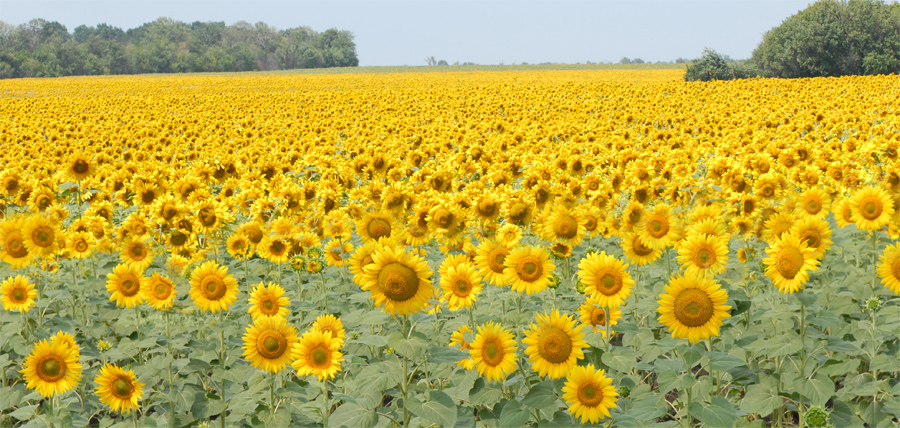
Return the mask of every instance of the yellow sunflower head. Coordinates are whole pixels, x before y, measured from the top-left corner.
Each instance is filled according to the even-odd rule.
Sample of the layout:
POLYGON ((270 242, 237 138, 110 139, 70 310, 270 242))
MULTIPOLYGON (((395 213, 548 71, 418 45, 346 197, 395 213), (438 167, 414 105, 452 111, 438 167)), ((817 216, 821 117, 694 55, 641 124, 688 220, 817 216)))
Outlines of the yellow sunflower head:
POLYGON ((579 360, 584 358, 583 349, 589 345, 583 339, 584 335, 580 328, 576 328, 576 320, 567 314, 561 315, 555 310, 548 314, 537 314, 537 324, 531 324, 522 342, 526 347, 525 352, 534 369, 540 376, 555 379, 562 378, 579 360))
POLYGON ((660 296, 658 311, 660 315, 658 320, 668 328, 674 338, 686 338, 691 343, 695 343, 702 339, 708 339, 712 336, 718 336, 724 318, 731 316, 728 312, 732 307, 726 305, 728 296, 725 289, 720 288, 720 285, 711 279, 688 275, 673 277, 665 288, 666 293, 660 296))
POLYGON ((346 337, 346 333, 342 323, 339 318, 332 314, 319 315, 311 327, 311 329, 330 333, 333 340, 335 340, 339 343, 338 347, 341 348, 343 345, 346 337))
POLYGON ((447 301, 449 310, 456 310, 469 307, 476 301, 478 296, 481 292, 482 284, 481 278, 478 274, 475 266, 467 262, 448 267, 445 275, 441 275, 440 285, 443 292, 441 300, 447 301))
POLYGON ((54 254, 58 249, 58 243, 57 236, 61 233, 58 224, 49 217, 41 214, 36 214, 29 217, 25 223, 22 231, 24 244, 29 254, 33 254, 46 257, 54 254))
POLYGON ((818 265, 814 249, 808 247, 807 243, 795 234, 790 232, 784 234, 766 249, 767 257, 763 261, 766 266, 765 273, 779 289, 783 293, 791 294, 803 288, 809 277, 809 271, 816 269, 818 265))
POLYGON ((510 250, 505 246, 501 245, 495 241, 489 240, 485 240, 476 247, 475 264, 481 275, 494 285, 501 286, 506 284, 504 274, 506 257, 510 255, 510 250))
POLYGON ((0 287, 0 302, 5 310, 11 311, 28 312, 34 304, 37 293, 27 276, 18 275, 14 277, 10 277, 3 281, 0 287))
POLYGON ((661 256, 662 252, 661 250, 654 249, 644 244, 639 234, 635 233, 622 233, 620 243, 627 258, 636 265, 641 266, 648 264, 652 262, 661 256))
POLYGON ((424 309, 428 298, 432 296, 434 287, 430 280, 431 271, 424 259, 416 255, 407 253, 404 249, 384 246, 375 250, 372 256, 372 262, 363 268, 363 289, 370 292, 377 305, 382 307, 384 311, 392 315, 405 315, 418 312, 424 309))
POLYGON ((493 322, 489 322, 478 328, 478 333, 470 346, 469 352, 479 375, 491 380, 500 381, 504 380, 507 374, 515 371, 517 358, 516 353, 516 341, 512 332, 493 322))
POLYGON ((262 317, 254 319, 254 324, 248 326, 244 337, 244 357, 248 359, 255 368, 271 373, 277 373, 291 363, 292 357, 292 351, 299 340, 298 334, 295 328, 282 317, 262 317))
POLYGON ((211 260, 204 263, 191 274, 190 285, 191 283, 190 295, 195 304, 202 310, 216 312, 227 309, 237 298, 238 291, 237 282, 232 275, 227 274, 228 267, 218 266, 215 261, 211 260))
POLYGON ((882 284, 896 295, 900 295, 900 243, 895 245, 886 247, 877 268, 877 272, 882 284))
POLYGON ((616 308, 622 305, 624 301, 631 293, 635 283, 626 269, 628 265, 605 252, 598 253, 591 253, 579 263, 579 270, 578 274, 581 279, 581 283, 585 286, 584 292, 592 297, 595 303, 602 307, 609 307, 616 308))
POLYGON ((143 383, 138 382, 132 370, 125 371, 117 366, 106 363, 100 368, 98 376, 95 379, 95 391, 101 402, 109 406, 112 411, 128 414, 133 410, 137 411, 139 406, 139 402, 143 395, 143 383))
POLYGON ((28 265, 33 256, 29 251, 25 244, 25 237, 23 231, 26 221, 24 217, 18 216, 13 216, 0 223, 0 260, 12 265, 14 269, 23 267, 28 265))
POLYGON ((860 230, 875 231, 880 229, 889 223, 894 211, 893 201, 885 190, 879 187, 862 187, 852 194, 849 205, 851 212, 851 218, 860 230))
POLYGON ((562 389, 563 398, 569 405, 569 411, 572 415, 581 419, 582 423, 596 423, 600 420, 610 417, 609 409, 618 408, 616 403, 618 396, 617 390, 612 384, 612 380, 606 376, 604 371, 595 369, 591 363, 584 366, 574 366, 566 377, 566 382, 562 389))
POLYGON ((542 247, 530 245, 514 248, 504 260, 504 282, 510 285, 514 291, 530 295, 541 292, 548 287, 555 266, 550 259, 549 253, 542 247))
POLYGON ((707 234, 693 235, 683 241, 678 250, 677 260, 685 270, 685 274, 691 276, 696 276, 713 277, 724 270, 728 260, 728 254, 727 241, 716 236, 707 234))
POLYGON ((144 280, 142 269, 135 265, 126 263, 118 265, 107 275, 108 279, 106 286, 107 291, 111 293, 110 300, 115 301, 117 306, 129 308, 140 305, 143 299, 141 292, 141 285, 144 280))
POLYGON ((145 301, 152 307, 158 310, 167 311, 173 306, 176 295, 176 290, 173 282, 156 271, 149 277, 144 277, 141 286, 141 292, 145 301))
POLYGON ((308 330, 292 348, 293 367, 299 376, 314 375, 323 380, 334 377, 337 372, 341 370, 341 364, 343 357, 340 351, 340 343, 332 337, 329 331, 308 330))
POLYGON ((75 387, 82 378, 82 366, 78 361, 80 352, 62 341, 50 341, 43 340, 35 344, 33 352, 25 359, 24 368, 19 372, 24 375, 27 387, 38 392, 43 397, 50 397, 58 393, 62 394, 75 387))
POLYGON ((249 312, 254 321, 263 318, 279 317, 284 318, 289 314, 288 306, 290 303, 289 298, 285 296, 285 290, 279 285, 272 283, 266 286, 262 283, 258 283, 249 297, 249 312))
POLYGON ((597 302, 597 298, 589 298, 578 308, 580 320, 582 324, 592 326, 592 331, 601 333, 606 338, 606 325, 614 326, 622 316, 622 311, 616 308, 601 307, 597 302))

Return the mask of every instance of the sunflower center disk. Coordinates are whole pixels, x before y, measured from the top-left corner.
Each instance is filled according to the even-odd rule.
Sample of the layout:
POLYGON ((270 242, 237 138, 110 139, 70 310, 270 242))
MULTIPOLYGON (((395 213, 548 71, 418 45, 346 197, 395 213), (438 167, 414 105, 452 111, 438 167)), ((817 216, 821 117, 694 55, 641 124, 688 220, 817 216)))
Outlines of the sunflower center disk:
POLYGON ((592 382, 588 382, 580 386, 577 393, 579 402, 586 407, 595 407, 603 400, 603 396, 598 384, 597 385, 592 382))
POLYGON ((462 298, 467 297, 470 293, 472 288, 470 284, 466 279, 460 279, 455 282, 453 289, 455 295, 462 298))
POLYGON ((28 255, 27 248, 25 248, 20 237, 13 237, 8 239, 7 244, 8 253, 14 258, 22 258, 28 255))
POLYGON ((268 359, 276 359, 282 356, 287 349, 287 343, 285 337, 277 331, 266 331, 260 335, 257 341, 257 349, 260 355, 268 359))
POLYGON ((536 256, 527 256, 521 260, 520 260, 516 267, 516 272, 521 279, 527 282, 535 282, 543 276, 543 268, 542 263, 536 256))
POLYGON ((805 240, 809 248, 818 248, 820 243, 820 237, 818 231, 810 230, 805 232, 800 236, 801 240, 805 240))
POLYGON ((318 369, 327 368, 330 357, 330 351, 322 346, 318 346, 310 352, 310 356, 309 361, 313 367, 318 369))
POLYGON ((46 247, 51 246, 55 237, 53 232, 51 228, 46 226, 40 226, 36 228, 32 234, 32 237, 35 244, 40 247, 46 247))
POLYGON ((674 316, 684 325, 690 327, 697 327, 705 324, 712 318, 714 309, 712 301, 706 292, 696 289, 688 289, 683 291, 675 298, 674 307, 674 316))
POLYGON ((864 201, 862 205, 862 210, 860 210, 861 216, 867 220, 873 220, 877 219, 882 214, 883 208, 881 201, 876 199, 877 200, 872 200, 864 201))
POLYGON ((144 246, 140 244, 136 244, 136 245, 132 247, 131 254, 133 259, 139 260, 145 258, 146 254, 144 246))
POLYGON ((809 214, 814 215, 819 213, 822 209, 823 208, 821 204, 820 204, 816 201, 809 201, 806 205, 806 212, 809 214))
POLYGON ((76 174, 84 174, 88 172, 89 168, 89 164, 83 160, 79 159, 74 162, 72 169, 76 174))
POLYGON ((776 262, 776 267, 781 276, 787 279, 793 279, 800 271, 804 263, 804 259, 803 255, 799 249, 791 247, 784 247, 778 254, 776 262))
POLYGON ((286 247, 283 242, 279 241, 281 240, 278 240, 274 241, 270 249, 273 255, 281 255, 285 252, 286 247))
POLYGON ((391 231, 391 227, 390 222, 386 220, 381 218, 374 218, 367 224, 366 230, 369 235, 372 239, 377 239, 386 236, 390 236, 391 231))
POLYGON ((434 217, 436 221, 441 228, 448 228, 452 224, 454 219, 454 215, 447 209, 442 208, 437 210, 434 217))
POLYGON ((504 264, 506 256, 510 253, 507 249, 503 247, 497 247, 491 251, 488 258, 489 266, 492 271, 496 273, 503 273, 505 266, 504 264))
POLYGON ((592 324, 595 325, 606 326, 606 314, 604 310, 600 308, 595 308, 592 315, 592 324))
POLYGON ((111 385, 111 389, 113 393, 116 397, 125 399, 130 398, 133 392, 133 387, 132 383, 125 379, 121 377, 114 379, 111 385))
POLYGON ((604 272, 598 279, 596 289, 601 293, 607 296, 611 296, 614 295, 620 291, 623 285, 622 279, 619 276, 612 272, 604 272))
POLYGON ((85 241, 81 240, 82 241, 77 241, 75 244, 75 250, 78 252, 83 252, 87 250, 88 249, 88 245, 85 241))
POLYGON ((528 208, 526 204, 522 203, 514 203, 510 208, 510 218, 516 222, 520 222, 524 221, 527 216, 528 208))
POLYGON ((645 245, 641 242, 638 236, 635 236, 633 243, 633 247, 634 253, 638 256, 646 256, 652 253, 653 249, 645 245))
POLYGON ((271 315, 272 313, 276 312, 275 309, 277 309, 275 303, 272 299, 267 299, 262 302, 262 306, 263 312, 267 314, 267 315, 271 315))
POLYGON ((139 283, 136 278, 129 278, 122 281, 120 289, 121 294, 126 295, 124 296, 130 297, 136 294, 139 290, 139 283))
POLYGON ((224 296, 227 290, 224 283, 217 277, 207 277, 201 284, 201 289, 204 293, 205 297, 209 300, 218 300, 224 296))
POLYGON ((57 355, 50 355, 39 364, 36 372, 41 379, 46 382, 55 382, 64 377, 67 370, 66 366, 62 360, 57 355))
POLYGON ((501 344, 497 343, 498 342, 492 340, 492 341, 485 343, 482 358, 489 366, 497 366, 502 362, 504 354, 501 344))
POLYGON ((562 215, 554 223, 554 231, 557 236, 564 239, 570 239, 575 237, 577 233, 577 221, 570 215, 562 215))
POLYGON ((479 213, 484 217, 489 217, 493 215, 497 210, 497 205, 493 202, 486 201, 479 204, 478 207, 479 213))
POLYGON ((668 233, 669 229, 668 223, 662 220, 658 219, 654 219, 650 221, 648 231, 651 236, 658 239, 664 237, 668 233))
POLYGON ((11 300, 15 303, 21 303, 25 301, 26 299, 26 295, 25 290, 24 290, 20 288, 15 288, 10 294, 11 300))
POLYGON ((419 288, 419 279, 414 270, 398 262, 393 262, 383 267, 378 275, 378 283, 385 296, 396 302, 403 302, 415 296, 419 288))
POLYGON ((541 331, 540 336, 537 342, 538 352, 543 358, 551 363, 557 364, 566 362, 571 354, 573 346, 570 336, 563 330, 555 326, 547 326, 541 331))
POLYGON ((900 258, 895 258, 891 264, 891 267, 890 271, 894 278, 898 280, 900 280, 900 258))
POLYGON ((708 268, 713 265, 716 261, 716 257, 715 253, 708 248, 701 248, 696 251, 695 255, 694 262, 697 266, 704 269, 708 268))
POLYGON ((155 294, 158 300, 159 299, 165 299, 169 296, 170 292, 168 291, 170 291, 169 287, 165 284, 160 283, 156 285, 155 290, 155 294))

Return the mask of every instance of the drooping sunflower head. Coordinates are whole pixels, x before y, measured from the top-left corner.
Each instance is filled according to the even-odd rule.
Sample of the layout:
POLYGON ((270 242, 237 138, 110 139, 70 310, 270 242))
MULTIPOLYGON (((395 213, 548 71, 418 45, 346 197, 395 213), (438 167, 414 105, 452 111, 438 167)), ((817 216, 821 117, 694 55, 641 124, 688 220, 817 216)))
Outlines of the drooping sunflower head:
POLYGON ((254 319, 254 323, 248 326, 244 338, 244 357, 248 359, 255 368, 271 373, 279 372, 291 363, 293 347, 298 343, 299 337, 295 328, 282 317, 263 317, 254 319))
POLYGON ((95 391, 101 402, 109 406, 111 410, 127 414, 133 410, 137 411, 139 406, 139 402, 143 395, 143 383, 138 382, 132 370, 125 371, 117 366, 108 363, 101 367, 98 375, 95 379, 95 391))
POLYGON ((173 306, 176 295, 176 290, 173 282, 156 271, 149 277, 144 277, 141 286, 141 292, 145 301, 152 307, 158 310, 167 311, 173 306))
POLYGON ((567 380, 562 390, 563 398, 569 405, 569 411, 573 416, 581 418, 582 423, 590 422, 595 423, 610 416, 609 409, 618 408, 616 403, 618 396, 617 390, 612 384, 612 380, 606 376, 604 371, 595 369, 591 363, 584 366, 575 366, 566 376, 567 380))
POLYGON ((190 295, 195 304, 202 310, 214 312, 227 309, 236 300, 238 292, 236 279, 227 273, 228 268, 224 266, 218 266, 215 261, 210 260, 198 267, 191 275, 190 284, 191 284, 190 295))
POLYGON ((719 329, 723 323, 723 319, 730 316, 727 311, 732 307, 725 305, 727 298, 727 292, 711 279, 689 275, 673 277, 665 288, 666 293, 660 296, 658 311, 660 315, 659 322, 663 323, 676 338, 686 338, 691 343, 695 343, 702 339, 708 339, 719 334, 719 329))
POLYGON ((27 276, 18 275, 14 277, 10 277, 3 281, 0 287, 0 302, 5 310, 11 311, 28 312, 34 304, 37 293, 27 276))
POLYGON ((38 392, 43 397, 50 397, 58 393, 62 394, 76 387, 82 376, 82 365, 78 362, 79 352, 61 341, 54 341, 50 342, 43 340, 36 344, 30 355, 26 357, 24 368, 19 372, 24 375, 27 387, 38 392))
POLYGON ((376 241, 381 238, 390 238, 397 227, 393 218, 389 213, 380 213, 370 214, 366 213, 361 220, 356 223, 356 229, 357 233, 364 242, 376 241))
POLYGON ((583 340, 584 335, 576 325, 576 321, 568 314, 561 315, 555 310, 548 314, 537 314, 537 324, 531 324, 522 343, 528 347, 524 350, 532 364, 532 368, 541 376, 556 379, 562 378, 576 363, 580 359, 584 357, 583 348, 588 347, 587 342, 583 340))
POLYGON ((624 301, 631 293, 634 286, 634 282, 626 268, 627 264, 604 252, 590 254, 579 263, 579 270, 578 274, 585 289, 585 294, 591 296, 599 306, 616 308, 622 305, 624 301))
POLYGON ((300 376, 314 375, 323 380, 334 377, 337 372, 341 370, 341 364, 343 357, 340 351, 340 343, 331 337, 331 333, 327 331, 308 330, 292 348, 293 367, 300 376))
POLYGON ((375 250, 372 256, 372 262, 363 268, 363 289, 372 293, 372 297, 378 306, 382 306, 384 311, 393 315, 405 315, 421 311, 434 291, 434 287, 430 280, 431 272, 427 264, 421 257, 408 253, 404 249, 384 246, 375 250))
POLYGON ((541 292, 549 285, 551 276, 555 267, 550 259, 549 254, 544 248, 532 245, 514 248, 504 259, 504 281, 512 286, 513 291, 530 295, 541 292))
POLYGON ((282 317, 286 317, 289 313, 288 306, 290 303, 289 298, 285 296, 285 290, 279 285, 272 283, 266 286, 262 283, 258 283, 249 297, 249 312, 254 321, 261 318, 282 317))
POLYGON ((117 306, 129 308, 139 305, 143 299, 141 292, 141 285, 144 280, 142 269, 135 265, 128 263, 116 265, 111 273, 107 274, 108 280, 106 286, 107 291, 111 293, 110 300, 115 301, 117 306))

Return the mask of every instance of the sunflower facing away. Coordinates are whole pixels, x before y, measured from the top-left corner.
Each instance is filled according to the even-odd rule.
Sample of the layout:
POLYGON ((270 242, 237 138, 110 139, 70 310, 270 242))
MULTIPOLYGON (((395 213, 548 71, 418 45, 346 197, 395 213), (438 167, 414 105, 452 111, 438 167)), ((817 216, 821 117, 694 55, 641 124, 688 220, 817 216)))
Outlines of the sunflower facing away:
POLYGON ((665 287, 666 294, 660 295, 658 311, 660 315, 657 320, 668 328, 674 338, 687 338, 690 343, 695 343, 703 339, 708 339, 712 336, 718 336, 724 318, 729 317, 730 306, 725 305, 728 297, 725 289, 720 288, 720 285, 711 279, 688 275, 690 276, 675 276, 665 287))
POLYGON ((582 283, 585 287, 584 292, 592 297, 598 306, 616 308, 622 305, 624 301, 631 293, 634 286, 634 282, 627 270, 628 265, 604 252, 599 254, 593 253, 589 255, 579 263, 579 275, 582 283))
POLYGON ((176 291, 173 282, 159 273, 153 273, 151 277, 143 277, 141 287, 141 292, 144 299, 150 306, 162 311, 167 311, 173 306, 176 295, 176 291))
POLYGON ((285 317, 290 313, 287 307, 290 303, 289 298, 285 296, 285 290, 280 286, 271 282, 267 287, 263 283, 259 283, 250 294, 249 301, 249 312, 253 320, 256 321, 260 318, 281 317, 285 317))
POLYGON ((865 187, 857 190, 852 196, 849 204, 851 211, 851 218, 860 230, 871 231, 879 230, 890 222, 891 217, 894 212, 893 202, 889 195, 884 189, 876 187, 865 187))
POLYGON ((549 284, 555 266, 550 260, 549 254, 544 248, 537 246, 523 246, 513 249, 504 260, 504 281, 510 285, 514 291, 531 295, 545 290, 549 284))
POLYGON ((237 280, 227 273, 227 267, 217 265, 215 261, 210 260, 204 263, 192 273, 190 281, 191 286, 190 293, 191 298, 200 309, 215 313, 222 310, 227 310, 229 306, 235 302, 238 293, 237 280))
POLYGON ((595 423, 610 416, 609 409, 618 408, 616 403, 618 395, 616 388, 612 384, 612 380, 605 376, 605 371, 595 369, 591 363, 584 366, 574 366, 567 376, 565 384, 562 389, 563 398, 569 405, 569 411, 573 416, 581 418, 582 423, 590 422, 595 423))
POLYGON ((106 363, 102 366, 98 375, 95 379, 96 386, 95 391, 99 397, 101 402, 109 406, 111 410, 122 413, 128 414, 133 410, 137 411, 139 402, 143 395, 143 383, 138 382, 132 370, 126 371, 115 365, 106 363))
POLYGON ((900 243, 895 245, 886 247, 877 268, 877 272, 882 284, 889 289, 895 294, 900 295, 900 243))
POLYGON ((809 271, 817 268, 818 262, 814 249, 810 247, 794 233, 785 233, 766 249, 767 257, 763 261, 766 266, 765 275, 769 277, 778 288, 780 292, 791 294, 802 289, 809 278, 809 271))
POLYGON ((337 372, 341 370, 342 355, 340 351, 340 343, 332 337, 329 331, 309 330, 302 337, 292 348, 293 367, 297 372, 299 376, 314 375, 321 380, 334 377, 337 372))
POLYGON ((73 348, 66 342, 59 340, 42 340, 35 344, 33 351, 25 360, 24 367, 20 372, 24 375, 27 387, 36 391, 43 397, 50 397, 57 393, 62 394, 75 387, 82 378, 82 366, 78 361, 80 353, 77 348, 73 348))
POLYGON ((505 379, 506 375, 516 369, 516 341, 512 332, 493 322, 489 322, 479 327, 475 340, 470 345, 470 350, 471 357, 479 374, 491 380, 501 381, 505 379))
POLYGON ((418 312, 422 310, 433 293, 434 287, 430 280, 431 271, 427 264, 421 257, 411 254, 400 248, 394 248, 386 246, 376 250, 372 255, 372 263, 364 267, 363 282, 362 289, 370 292, 377 305, 382 307, 384 311, 392 315, 405 315, 418 312))
POLYGON ((248 359, 255 368, 271 373, 280 372, 283 368, 291 363, 292 357, 292 350, 299 340, 296 329, 282 317, 262 317, 254 319, 253 325, 248 325, 244 338, 244 357, 248 359))
POLYGON ((143 298, 141 294, 141 284, 144 279, 144 276, 140 268, 131 264, 120 264, 115 267, 112 273, 107 274, 108 280, 106 286, 107 291, 111 293, 110 300, 115 301, 117 306, 128 308, 138 306, 142 302, 143 298))
POLYGON ((577 360, 584 358, 583 348, 588 347, 587 342, 583 340, 584 335, 580 328, 576 328, 576 320, 567 314, 561 316, 558 311, 554 310, 549 314, 537 314, 537 324, 530 324, 529 329, 525 331, 526 336, 522 341, 523 345, 527 345, 525 352, 534 369, 540 376, 555 379, 563 378, 571 368, 576 365, 577 360))
POLYGON ((470 307, 475 301, 480 293, 482 288, 481 279, 477 272, 476 268, 470 263, 462 263, 448 268, 446 274, 441 277, 440 283, 443 294, 440 299, 447 301, 449 310, 456 310, 470 307))
POLYGON ((3 309, 10 311, 29 312, 30 307, 34 305, 35 298, 37 297, 37 292, 26 276, 16 275, 18 276, 7 278, 0 286, 0 303, 2 303, 3 309))

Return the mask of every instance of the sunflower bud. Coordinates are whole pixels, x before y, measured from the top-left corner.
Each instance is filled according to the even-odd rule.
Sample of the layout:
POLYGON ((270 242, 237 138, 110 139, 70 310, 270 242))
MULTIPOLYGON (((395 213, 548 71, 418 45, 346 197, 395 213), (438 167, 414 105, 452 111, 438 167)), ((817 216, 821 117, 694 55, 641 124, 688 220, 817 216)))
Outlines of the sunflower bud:
POLYGON ((875 296, 874 296, 865 301, 865 308, 869 311, 874 312, 878 310, 881 306, 882 304, 881 299, 875 296))
POLYGON ((804 420, 806 424, 810 427, 815 428, 824 427, 828 425, 829 416, 828 412, 821 407, 814 406, 804 413, 804 420))

